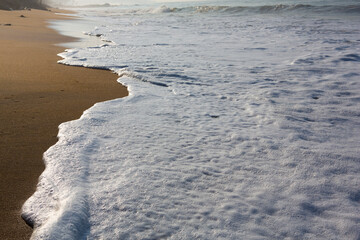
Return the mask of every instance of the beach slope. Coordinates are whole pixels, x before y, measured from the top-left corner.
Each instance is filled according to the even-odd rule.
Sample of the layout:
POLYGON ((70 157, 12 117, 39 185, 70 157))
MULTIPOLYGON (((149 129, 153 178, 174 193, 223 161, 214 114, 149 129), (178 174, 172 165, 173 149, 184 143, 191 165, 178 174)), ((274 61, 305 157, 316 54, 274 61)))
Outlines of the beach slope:
POLYGON ((57 54, 65 50, 54 45, 58 43, 74 41, 74 39, 60 35, 53 30, 46 27, 47 20, 66 17, 54 14, 55 10, 51 11, 34 10, 30 11, 0 11, 0 160, 0 220, 1 224, 0 233, 0 239, 29 239, 32 229, 26 225, 20 216, 22 204, 35 190, 38 177, 44 169, 42 158, 43 152, 57 141, 58 125, 63 122, 79 118, 84 110, 98 102, 126 96, 128 93, 126 88, 116 82, 117 76, 109 71, 66 66, 57 63, 57 54))

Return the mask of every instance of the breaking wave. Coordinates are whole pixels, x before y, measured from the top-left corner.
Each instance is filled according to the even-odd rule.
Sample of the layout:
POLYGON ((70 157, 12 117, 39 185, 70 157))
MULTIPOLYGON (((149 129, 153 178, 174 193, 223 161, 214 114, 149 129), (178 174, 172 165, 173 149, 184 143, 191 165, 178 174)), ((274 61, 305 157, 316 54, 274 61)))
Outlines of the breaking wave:
MULTIPOLYGON (((214 12, 239 13, 243 13, 247 12, 252 13, 269 13, 290 12, 296 11, 317 12, 323 12, 330 13, 328 12, 337 13, 360 13, 360 5, 335 6, 330 5, 328 6, 318 6, 303 4, 288 5, 284 4, 280 4, 276 5, 254 6, 249 7, 241 6, 202 6, 192 7, 191 10, 199 13, 214 12)), ((181 11, 186 9, 179 9, 176 11, 181 11)))
POLYGON ((285 4, 278 4, 276 5, 252 6, 210 6, 206 5, 200 6, 182 7, 184 8, 169 7, 165 5, 158 7, 154 8, 140 9, 131 9, 124 10, 126 14, 149 14, 172 13, 218 13, 243 14, 271 14, 292 12, 296 11, 297 12, 311 13, 342 14, 360 14, 360 4, 350 5, 346 5, 338 6, 332 5, 318 6, 306 4, 293 4, 289 5, 285 4))

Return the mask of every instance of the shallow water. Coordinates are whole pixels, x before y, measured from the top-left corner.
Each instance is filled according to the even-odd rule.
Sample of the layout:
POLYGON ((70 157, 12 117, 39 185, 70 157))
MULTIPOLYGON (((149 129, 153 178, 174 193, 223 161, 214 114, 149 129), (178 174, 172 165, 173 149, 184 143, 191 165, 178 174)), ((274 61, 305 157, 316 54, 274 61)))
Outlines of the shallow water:
POLYGON ((102 39, 103 45, 70 49, 61 54, 63 64, 109 69, 119 74, 119 81, 129 87, 130 97, 96 104, 78 120, 60 125, 59 142, 45 153, 46 169, 42 175, 36 192, 23 206, 23 215, 35 224, 34 239, 159 239, 357 239, 360 235, 359 185, 360 99, 359 72, 360 54, 360 27, 359 7, 344 2, 341 7, 319 1, 312 5, 261 5, 245 7, 230 1, 227 7, 223 5, 202 6, 192 3, 175 4, 78 9, 79 15, 98 24, 87 35, 102 39))

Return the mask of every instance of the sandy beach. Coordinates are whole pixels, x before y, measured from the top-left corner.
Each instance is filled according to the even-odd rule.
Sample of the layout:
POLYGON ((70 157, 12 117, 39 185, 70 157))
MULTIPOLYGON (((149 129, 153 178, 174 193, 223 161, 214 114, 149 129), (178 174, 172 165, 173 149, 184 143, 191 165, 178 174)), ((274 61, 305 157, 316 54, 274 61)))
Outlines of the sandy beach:
POLYGON ((35 191, 38 178, 44 168, 42 153, 57 141, 58 125, 64 122, 79 118, 84 110, 98 102, 126 96, 128 93, 126 88, 116 82, 117 76, 108 71, 66 66, 57 63, 58 58, 57 53, 63 52, 63 48, 54 45, 58 43, 75 41, 75 39, 59 35, 56 31, 46 27, 47 20, 66 17, 53 14, 57 10, 47 11, 34 10, 30 11, 0 11, 0 147, 0 179, 0 204, 1 218, 0 239, 29 239, 32 229, 26 225, 20 216, 22 203, 35 191))

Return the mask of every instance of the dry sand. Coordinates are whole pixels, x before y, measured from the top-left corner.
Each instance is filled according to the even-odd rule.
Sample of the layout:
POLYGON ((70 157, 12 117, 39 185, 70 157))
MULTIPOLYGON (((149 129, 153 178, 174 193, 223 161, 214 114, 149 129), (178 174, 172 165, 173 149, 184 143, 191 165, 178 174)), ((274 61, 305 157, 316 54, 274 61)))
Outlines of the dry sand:
POLYGON ((0 180, 0 239, 29 239, 32 229, 26 225, 20 216, 21 207, 25 200, 34 192, 38 178, 44 168, 42 157, 43 152, 57 141, 58 125, 63 122, 79 118, 84 110, 90 107, 95 103, 128 95, 126 88, 116 82, 117 76, 108 71, 65 66, 56 63, 59 58, 56 54, 65 50, 53 44, 75 40, 61 35, 46 27, 46 21, 50 19, 65 18, 54 14, 54 9, 52 12, 35 10, 29 11, 0 11, 0 180))

